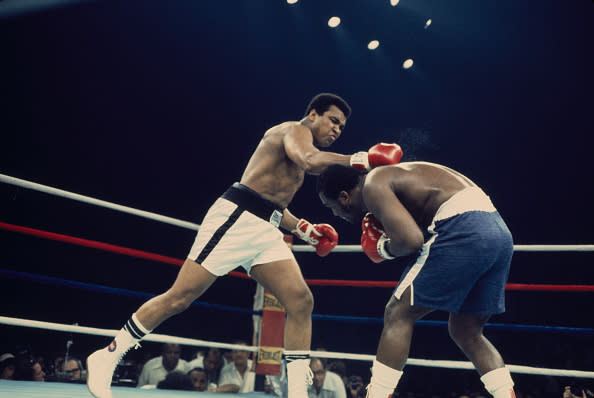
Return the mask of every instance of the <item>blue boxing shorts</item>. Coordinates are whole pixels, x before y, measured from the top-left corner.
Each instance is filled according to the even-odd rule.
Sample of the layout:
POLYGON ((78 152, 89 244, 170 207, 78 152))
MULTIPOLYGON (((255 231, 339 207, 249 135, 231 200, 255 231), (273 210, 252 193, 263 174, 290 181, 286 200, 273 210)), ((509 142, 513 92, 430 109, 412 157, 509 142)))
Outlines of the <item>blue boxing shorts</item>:
POLYGON ((208 211, 199 230, 189 254, 188 258, 200 264, 214 275, 222 276, 241 265, 249 275, 252 266, 288 259, 294 259, 293 253, 284 240, 284 235, 278 228, 282 219, 283 209, 242 184, 235 183, 219 198, 215 202, 208 211))
POLYGON ((411 287, 411 305, 456 313, 468 313, 484 315, 503 313, 505 309, 505 287, 508 277, 513 251, 513 240, 509 230, 487 195, 479 187, 469 187, 457 193, 441 205, 427 230, 426 240, 416 261, 405 269, 398 285, 393 294, 399 300, 407 287, 411 287))

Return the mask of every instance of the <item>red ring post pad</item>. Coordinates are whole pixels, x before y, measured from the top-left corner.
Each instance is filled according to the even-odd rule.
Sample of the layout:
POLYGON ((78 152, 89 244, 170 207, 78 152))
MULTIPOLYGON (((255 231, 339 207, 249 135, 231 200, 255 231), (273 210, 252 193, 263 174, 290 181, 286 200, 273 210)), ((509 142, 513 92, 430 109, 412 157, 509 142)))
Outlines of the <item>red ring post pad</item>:
POLYGON ((284 329, 286 312, 284 308, 277 298, 265 289, 263 297, 262 322, 257 360, 256 369, 256 374, 280 375, 282 361, 284 329))

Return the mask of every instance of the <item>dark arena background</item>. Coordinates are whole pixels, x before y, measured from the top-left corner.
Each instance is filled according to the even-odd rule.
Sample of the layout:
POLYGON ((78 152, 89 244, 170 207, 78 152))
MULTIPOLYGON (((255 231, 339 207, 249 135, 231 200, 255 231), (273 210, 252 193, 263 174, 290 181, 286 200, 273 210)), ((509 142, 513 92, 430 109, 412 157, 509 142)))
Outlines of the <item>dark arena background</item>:
MULTIPOLYGON (((512 232, 517 245, 543 245, 543 250, 515 251, 506 298, 506 313, 492 317, 485 332, 510 365, 582 371, 575 375, 513 373, 518 397, 561 397, 565 385, 594 392, 594 236, 592 139, 594 6, 592 1, 430 0, 336 0, 224 0, 32 1, 0 0, 0 232, 0 317, 118 330, 145 299, 170 287, 179 266, 156 259, 122 254, 122 247, 182 260, 192 245, 196 231, 26 187, 14 181, 26 181, 199 225, 210 205, 241 173, 264 131, 281 121, 300 120, 312 95, 330 91, 345 98, 354 110, 341 137, 329 150, 350 155, 380 142, 398 142, 404 150, 403 161, 420 160, 444 164, 470 177, 488 193, 512 232), (118 246, 115 250, 84 246, 76 239, 55 240, 51 233, 118 246), (340 25, 331 28, 327 22, 336 15, 340 25)), ((404 266, 401 261, 373 264, 360 250, 335 252, 322 259, 310 251, 295 252, 306 279, 348 282, 311 284, 315 299, 312 350, 374 355, 381 330, 381 318, 392 287, 358 287, 347 281, 397 282, 404 266)), ((225 343, 239 339, 253 342, 252 308, 256 283, 231 275, 220 278, 189 310, 163 323, 155 333, 225 343)), ((28 351, 48 361, 67 352, 82 359, 110 341, 108 337, 0 323, 0 354, 28 351)), ((402 397, 488 396, 474 370, 409 365, 397 390, 402 397)), ((416 359, 467 361, 448 336, 445 313, 433 313, 415 328, 410 357, 416 359)), ((322 206, 315 192, 316 176, 308 176, 289 208, 296 216, 333 225, 341 236, 339 246, 359 244, 360 229, 337 218, 322 206)), ((159 355, 160 343, 147 342, 126 357, 137 362, 159 355)), ((347 359, 347 375, 359 374, 368 382, 370 361, 347 359)), ((0 396, 43 396, 43 385, 19 395, 8 381, 0 380, 0 396)), ((190 359, 201 347, 183 346, 182 358, 190 359)), ((82 385, 72 396, 88 396, 82 385)))

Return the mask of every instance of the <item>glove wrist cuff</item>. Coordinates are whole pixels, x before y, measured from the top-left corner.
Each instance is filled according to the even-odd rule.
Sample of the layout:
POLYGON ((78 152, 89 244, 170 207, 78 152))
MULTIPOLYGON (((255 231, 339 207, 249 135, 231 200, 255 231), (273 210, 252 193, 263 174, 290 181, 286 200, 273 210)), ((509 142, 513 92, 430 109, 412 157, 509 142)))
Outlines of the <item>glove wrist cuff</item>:
POLYGON ((317 245, 319 241, 312 236, 313 234, 318 235, 317 231, 315 231, 314 227, 315 226, 308 221, 304 219, 300 219, 297 224, 295 228, 291 232, 302 240, 311 245, 317 245))
POLYGON ((377 249, 378 253, 383 259, 390 260, 395 259, 396 257, 390 254, 386 245, 390 244, 390 240, 387 236, 383 235, 378 239, 377 244, 377 249))
POLYGON ((369 171, 371 168, 369 163, 368 154, 367 152, 363 151, 351 155, 350 162, 350 166, 357 169, 369 171))

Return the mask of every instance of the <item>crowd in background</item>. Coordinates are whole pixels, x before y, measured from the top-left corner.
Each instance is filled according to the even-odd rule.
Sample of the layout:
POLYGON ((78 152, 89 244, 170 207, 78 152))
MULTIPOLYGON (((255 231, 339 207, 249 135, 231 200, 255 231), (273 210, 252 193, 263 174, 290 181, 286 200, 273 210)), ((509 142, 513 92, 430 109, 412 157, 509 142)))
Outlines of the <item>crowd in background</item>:
MULTIPOLYGON (((258 391, 275 396, 286 397, 286 375, 282 371, 280 376, 256 376, 252 368, 251 352, 247 350, 223 350, 212 348, 192 352, 186 359, 182 359, 182 347, 176 344, 162 344, 159 355, 141 348, 132 359, 127 359, 119 365, 114 375, 113 385, 150 389, 154 388, 209 392, 244 393, 258 391)), ((32 352, 25 346, 0 354, 0 379, 54 382, 85 383, 86 378, 83 357, 66 354, 51 356, 32 352)), ((318 358, 313 351, 311 365, 313 382, 308 391, 309 398, 365 398, 367 384, 370 377, 369 370, 361 366, 361 361, 318 358)), ((471 385, 470 372, 454 377, 447 376, 449 383, 424 375, 422 368, 416 367, 414 371, 407 372, 410 376, 409 382, 404 381, 393 394, 393 398, 488 398, 488 393, 471 385), (418 380, 425 377, 426 381, 420 389, 418 380)), ((515 374, 517 398, 594 398, 594 381, 542 376, 529 377, 515 374)), ((246 341, 234 340, 233 344, 246 345, 246 341)))

